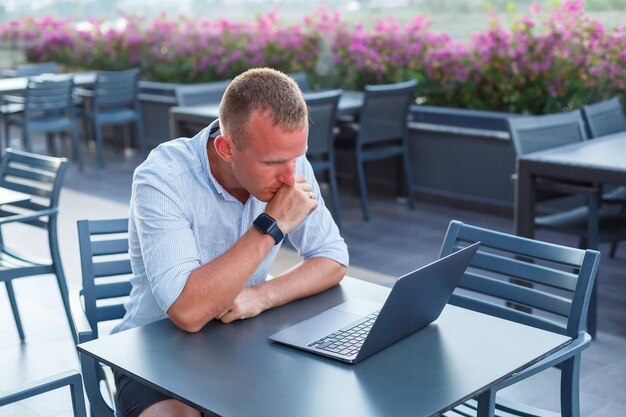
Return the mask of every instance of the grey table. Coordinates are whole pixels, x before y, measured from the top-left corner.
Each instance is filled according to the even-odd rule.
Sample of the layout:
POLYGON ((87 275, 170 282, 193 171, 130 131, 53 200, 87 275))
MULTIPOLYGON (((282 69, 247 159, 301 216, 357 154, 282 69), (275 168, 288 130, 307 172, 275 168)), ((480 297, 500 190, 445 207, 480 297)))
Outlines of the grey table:
MULTIPOLYGON (((536 181, 541 178, 626 186, 626 132, 619 133, 564 146, 523 155, 517 161, 517 174, 515 208, 515 231, 517 235, 534 238, 534 223, 536 204, 536 181)), ((596 280, 594 286, 588 312, 588 330, 594 337, 596 332, 597 301, 596 280)), ((596 229, 595 234, 590 231, 587 246, 592 249, 596 249, 598 245, 596 229)))
MULTIPOLYGON (((175 106, 170 109, 170 137, 175 138, 190 135, 189 131, 198 131, 209 125, 212 121, 218 118, 219 103, 213 103, 199 106, 175 106)), ((358 116, 364 100, 364 93, 356 91, 344 91, 341 96, 338 105, 338 116, 358 116)))
POLYGON ((267 337, 273 333, 351 298, 357 297, 378 301, 385 299, 390 289, 384 287, 346 277, 341 285, 323 293, 264 313, 255 318, 227 325, 212 322, 196 334, 184 333, 167 319, 79 345, 79 350, 116 369, 206 412, 227 416, 390 416, 403 415, 426 416, 436 415, 476 395, 488 396, 493 385, 570 342, 570 338, 450 306, 446 307, 441 317, 433 324, 356 365, 350 365, 270 342, 267 337))
MULTIPOLYGON (((0 79, 0 94, 19 93, 25 91, 28 81, 28 77, 16 77, 12 78, 0 79)), ((57 74, 60 75, 73 75, 74 84, 77 86, 89 86, 94 84, 96 75, 96 72, 84 72, 86 73, 64 74, 57 74)))
MULTIPOLYGON (((626 185, 626 132, 619 133, 574 144, 523 155, 517 160, 517 182, 515 206, 515 231, 519 236, 534 237, 534 224, 536 197, 536 179, 545 178, 582 182, 589 182, 603 184, 626 185)), ((597 242, 588 242, 589 248, 597 248, 597 242)))
POLYGON ((8 189, 0 187, 0 205, 9 204, 26 201, 30 200, 31 196, 27 194, 8 189))

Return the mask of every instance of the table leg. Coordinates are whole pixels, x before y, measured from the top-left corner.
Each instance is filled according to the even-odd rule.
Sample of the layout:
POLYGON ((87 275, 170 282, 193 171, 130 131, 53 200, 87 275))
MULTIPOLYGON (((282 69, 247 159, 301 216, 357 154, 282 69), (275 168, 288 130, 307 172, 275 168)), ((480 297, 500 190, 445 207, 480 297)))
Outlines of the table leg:
POLYGON ((179 122, 176 116, 170 110, 169 117, 170 135, 170 139, 175 139, 183 136, 179 125, 178 124, 179 122))
POLYGON ((478 402, 477 417, 490 417, 494 416, 495 410, 495 402, 496 392, 492 390, 489 390, 479 395, 478 402))
POLYGON ((515 211, 514 215, 515 229, 515 233, 520 236, 534 238, 534 223, 535 211, 536 189, 535 179, 530 173, 527 168, 525 161, 517 159, 517 180, 515 184, 515 211))

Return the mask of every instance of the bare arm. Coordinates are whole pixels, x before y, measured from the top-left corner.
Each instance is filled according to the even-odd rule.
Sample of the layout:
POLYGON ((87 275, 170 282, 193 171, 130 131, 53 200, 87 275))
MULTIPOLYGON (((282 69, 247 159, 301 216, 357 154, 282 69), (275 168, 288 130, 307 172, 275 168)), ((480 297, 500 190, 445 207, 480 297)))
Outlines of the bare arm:
POLYGON ((218 318, 226 323, 236 320, 244 319, 253 317, 268 309, 282 305, 301 298, 319 293, 338 284, 345 274, 346 268, 333 260, 326 258, 320 257, 306 260, 284 274, 264 283, 243 290, 228 309, 218 318))
POLYGON ((204 265, 192 271, 180 295, 167 311, 170 318, 178 327, 190 332, 197 332, 208 322, 225 310, 234 300, 274 245, 274 241, 271 236, 262 234, 252 227, 233 247, 220 256, 204 265))
MULTIPOLYGON (((177 326, 189 332, 196 332, 212 319, 222 316, 233 304, 242 293, 248 295, 248 291, 242 291, 247 282, 272 248, 275 242, 271 236, 262 234, 252 227, 225 253, 204 265, 197 268, 191 272, 180 295, 166 312, 177 326)), ((276 219, 281 230, 286 234, 292 230, 312 211, 318 206, 316 200, 310 198, 311 186, 300 176, 293 186, 282 185, 266 208, 266 212, 276 219)), ((334 283, 329 283, 325 286, 314 282, 314 278, 326 280, 323 274, 316 274, 316 277, 300 278, 293 284, 283 284, 284 288, 279 291, 268 293, 264 296, 276 296, 278 301, 291 299, 300 293, 306 295, 318 292, 337 283, 341 276, 337 277, 334 283), (320 290, 314 291, 319 286, 320 290)), ((257 297, 255 315, 276 304, 268 299, 261 303, 262 297, 257 297), (267 304, 263 310, 258 309, 267 304)), ((246 311, 246 317, 251 317, 254 311, 246 311)), ((302 271, 308 271, 308 267, 302 271)))

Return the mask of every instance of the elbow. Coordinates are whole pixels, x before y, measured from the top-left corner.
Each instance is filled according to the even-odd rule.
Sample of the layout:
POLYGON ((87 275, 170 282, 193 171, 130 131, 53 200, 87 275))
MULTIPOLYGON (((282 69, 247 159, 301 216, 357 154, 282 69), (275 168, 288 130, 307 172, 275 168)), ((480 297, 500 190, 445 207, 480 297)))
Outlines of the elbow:
POLYGON ((198 321, 181 315, 173 314, 168 313, 171 320, 177 327, 184 331, 188 333, 195 333, 199 332, 202 328, 203 324, 198 321))
POLYGON ((336 278, 336 284, 339 284, 345 276, 347 271, 347 267, 340 264, 337 272, 335 276, 336 278))
POLYGON ((196 314, 192 311, 187 310, 178 308, 173 304, 167 313, 171 321, 178 327, 182 330, 189 333, 195 333, 199 332, 210 319, 206 319, 196 314))

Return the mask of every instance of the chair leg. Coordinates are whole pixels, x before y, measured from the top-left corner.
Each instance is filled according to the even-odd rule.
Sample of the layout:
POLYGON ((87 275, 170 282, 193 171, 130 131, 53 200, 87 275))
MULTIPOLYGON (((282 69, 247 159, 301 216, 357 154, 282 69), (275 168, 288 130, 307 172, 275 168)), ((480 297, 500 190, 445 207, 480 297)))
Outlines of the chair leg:
POLYGON ((23 125, 22 134, 23 146, 24 146, 27 152, 32 152, 32 148, 30 131, 27 126, 26 124, 23 125))
POLYGON ((138 137, 139 142, 140 150, 145 157, 148 153, 143 122, 141 113, 139 112, 137 119, 136 125, 138 137))
POLYGON ((6 119, 4 122, 4 135, 5 145, 5 149, 10 147, 10 125, 8 121, 6 119))
POLYGON ((561 415, 565 417, 580 417, 579 383, 580 381, 580 354, 574 357, 569 359, 562 364, 561 375, 561 415))
POLYGON ((408 146, 404 146, 404 153, 402 157, 404 164, 405 180, 407 188, 407 199, 409 209, 414 209, 415 205, 413 190, 412 171, 409 152, 408 151, 408 146))
POLYGON ((19 336, 22 341, 26 338, 25 337, 22 326, 18 308, 14 292, 11 281, 5 281, 5 283, 10 303, 16 325, 19 336))
POLYGON ((74 343, 78 343, 77 337, 77 333, 71 313, 71 310, 69 298, 69 293, 61 261, 59 248, 58 245, 58 239, 56 223, 56 219, 50 220, 52 223, 49 230, 49 243, 53 269, 61 295, 66 315, 74 343))
POLYGON ((74 156, 79 165, 79 170, 82 172, 84 169, 84 164, 81 150, 80 145, 80 138, 78 125, 75 123, 74 127, 72 131, 72 137, 74 156))
POLYGON ((54 140, 54 134, 50 133, 47 133, 46 136, 47 146, 47 150, 48 154, 53 155, 57 154, 56 153, 55 145, 54 140))
POLYGON ((105 164, 103 145, 102 128, 104 127, 100 125, 94 120, 93 124, 96 143, 96 149, 99 165, 102 168, 104 168, 105 164))
POLYGON ((364 221, 369 221, 368 198, 366 184, 365 171, 364 162, 361 158, 359 150, 357 148, 356 154, 357 176, 358 176, 359 190, 364 221))
POLYGON ((339 202, 339 197, 338 188, 335 169, 334 168, 334 162, 331 162, 331 165, 329 169, 329 182, 331 191, 333 208, 335 219, 335 221, 339 228, 341 228, 341 216, 339 202))
POLYGON ((615 257, 616 251, 618 246, 618 242, 616 241, 615 241, 611 243, 611 244, 609 256, 612 259, 616 258, 615 257))

